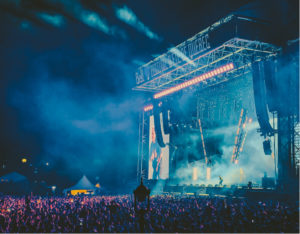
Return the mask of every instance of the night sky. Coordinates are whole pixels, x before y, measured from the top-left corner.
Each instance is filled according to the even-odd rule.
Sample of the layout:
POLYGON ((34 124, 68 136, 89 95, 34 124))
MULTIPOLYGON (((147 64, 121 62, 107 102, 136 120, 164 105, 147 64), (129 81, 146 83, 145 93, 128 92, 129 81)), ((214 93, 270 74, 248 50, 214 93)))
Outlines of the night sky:
POLYGON ((49 184, 57 184, 62 187, 72 184, 85 173, 93 183, 97 177, 104 186, 117 186, 134 179, 136 175, 138 132, 138 115, 148 94, 131 91, 135 84, 135 72, 137 68, 172 47, 184 41, 231 12, 270 20, 281 29, 293 21, 298 21, 298 1, 203 0, 181 0, 158 0, 152 1, 140 0, 130 1, 24 0, 0 0, 0 110, 0 175, 17 170, 32 179, 44 180, 49 184), (20 162, 23 156, 29 160, 25 165, 20 162))

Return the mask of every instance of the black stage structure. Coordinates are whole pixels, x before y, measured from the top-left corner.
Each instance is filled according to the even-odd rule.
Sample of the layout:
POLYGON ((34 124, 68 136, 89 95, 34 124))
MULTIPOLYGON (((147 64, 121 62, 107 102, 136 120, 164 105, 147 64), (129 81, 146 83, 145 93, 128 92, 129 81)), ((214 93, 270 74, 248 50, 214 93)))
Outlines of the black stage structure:
POLYGON ((191 164, 198 161, 203 161, 207 168, 207 176, 216 157, 222 157, 222 153, 210 146, 218 143, 210 139, 209 135, 212 129, 232 123, 236 123, 235 138, 232 144, 233 150, 231 154, 231 163, 238 163, 239 158, 242 153, 249 126, 253 119, 259 123, 257 130, 260 134, 261 145, 256 146, 263 148, 265 154, 273 157, 275 166, 276 188, 283 190, 299 190, 299 149, 300 145, 299 124, 299 39, 278 42, 268 22, 252 18, 235 15, 229 15, 184 42, 139 68, 136 73, 136 85, 133 89, 138 91, 147 92, 149 97, 145 102, 145 106, 140 114, 137 177, 148 179, 149 147, 149 116, 153 116, 157 142, 161 148, 169 146, 169 173, 168 180, 177 182, 175 172, 178 162, 186 161, 191 164), (198 154, 189 152, 192 143, 188 139, 195 135, 198 139, 198 154), (163 134, 169 134, 169 142, 164 142, 163 134))

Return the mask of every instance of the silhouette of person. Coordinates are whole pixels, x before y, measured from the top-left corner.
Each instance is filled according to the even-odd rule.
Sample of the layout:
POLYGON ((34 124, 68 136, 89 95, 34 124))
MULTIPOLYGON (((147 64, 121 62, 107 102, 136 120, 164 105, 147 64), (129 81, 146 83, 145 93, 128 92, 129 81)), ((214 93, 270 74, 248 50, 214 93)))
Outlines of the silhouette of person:
POLYGON ((219 177, 219 185, 221 186, 223 182, 223 179, 220 175, 219 177))
POLYGON ((160 177, 160 172, 162 156, 162 151, 157 141, 156 140, 156 136, 154 128, 154 126, 151 130, 151 137, 150 154, 150 159, 152 163, 153 170, 152 179, 159 179, 160 177))
POLYGON ((143 184, 143 180, 141 177, 141 182, 140 184, 134 192, 134 208, 137 215, 137 218, 139 226, 140 232, 143 233, 145 228, 145 215, 148 210, 149 212, 150 204, 150 189, 149 189, 143 184), (139 210, 137 207, 137 201, 140 202, 140 203, 145 201, 146 199, 147 197, 147 209, 144 209, 143 206, 140 206, 139 210))
POLYGON ((252 189, 252 182, 250 180, 248 183, 248 189, 252 189))

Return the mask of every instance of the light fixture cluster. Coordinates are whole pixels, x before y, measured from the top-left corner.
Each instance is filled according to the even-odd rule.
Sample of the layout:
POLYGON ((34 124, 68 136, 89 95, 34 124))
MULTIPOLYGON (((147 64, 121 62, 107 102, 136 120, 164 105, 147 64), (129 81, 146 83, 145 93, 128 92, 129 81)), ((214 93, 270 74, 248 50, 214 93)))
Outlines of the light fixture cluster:
POLYGON ((161 97, 165 96, 178 91, 185 88, 198 83, 205 80, 210 78, 228 71, 232 70, 234 67, 233 63, 230 63, 225 65, 208 72, 194 78, 190 80, 184 82, 175 86, 162 91, 154 95, 154 98, 157 99, 161 97))
POLYGON ((145 105, 144 110, 145 112, 149 111, 153 109, 153 105, 151 104, 146 106, 145 105))

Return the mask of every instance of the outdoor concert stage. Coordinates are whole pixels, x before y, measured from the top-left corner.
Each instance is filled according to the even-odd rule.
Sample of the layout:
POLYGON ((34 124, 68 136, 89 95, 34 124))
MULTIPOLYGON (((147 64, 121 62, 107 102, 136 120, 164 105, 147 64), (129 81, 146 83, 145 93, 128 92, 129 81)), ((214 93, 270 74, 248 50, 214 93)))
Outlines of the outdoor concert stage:
MULTIPOLYGON (((250 181, 262 187, 262 177, 268 177, 275 181, 277 188, 297 189, 299 170, 299 147, 300 143, 299 130, 299 68, 298 64, 299 56, 298 39, 290 41, 283 46, 275 41, 268 22, 241 16, 229 15, 184 42, 139 68, 136 73, 136 85, 133 90, 144 91, 147 96, 144 107, 140 114, 137 177, 149 180, 167 180, 173 182, 166 185, 169 189, 189 190, 193 193, 201 187, 209 191, 232 192, 231 184, 245 185, 250 181), (210 184, 218 184, 221 179, 231 188, 206 187, 210 184), (192 184, 189 186, 174 186, 178 184, 192 184), (200 187, 195 184, 204 184, 200 187)), ((242 188, 233 190, 246 194, 250 192, 242 188)))

